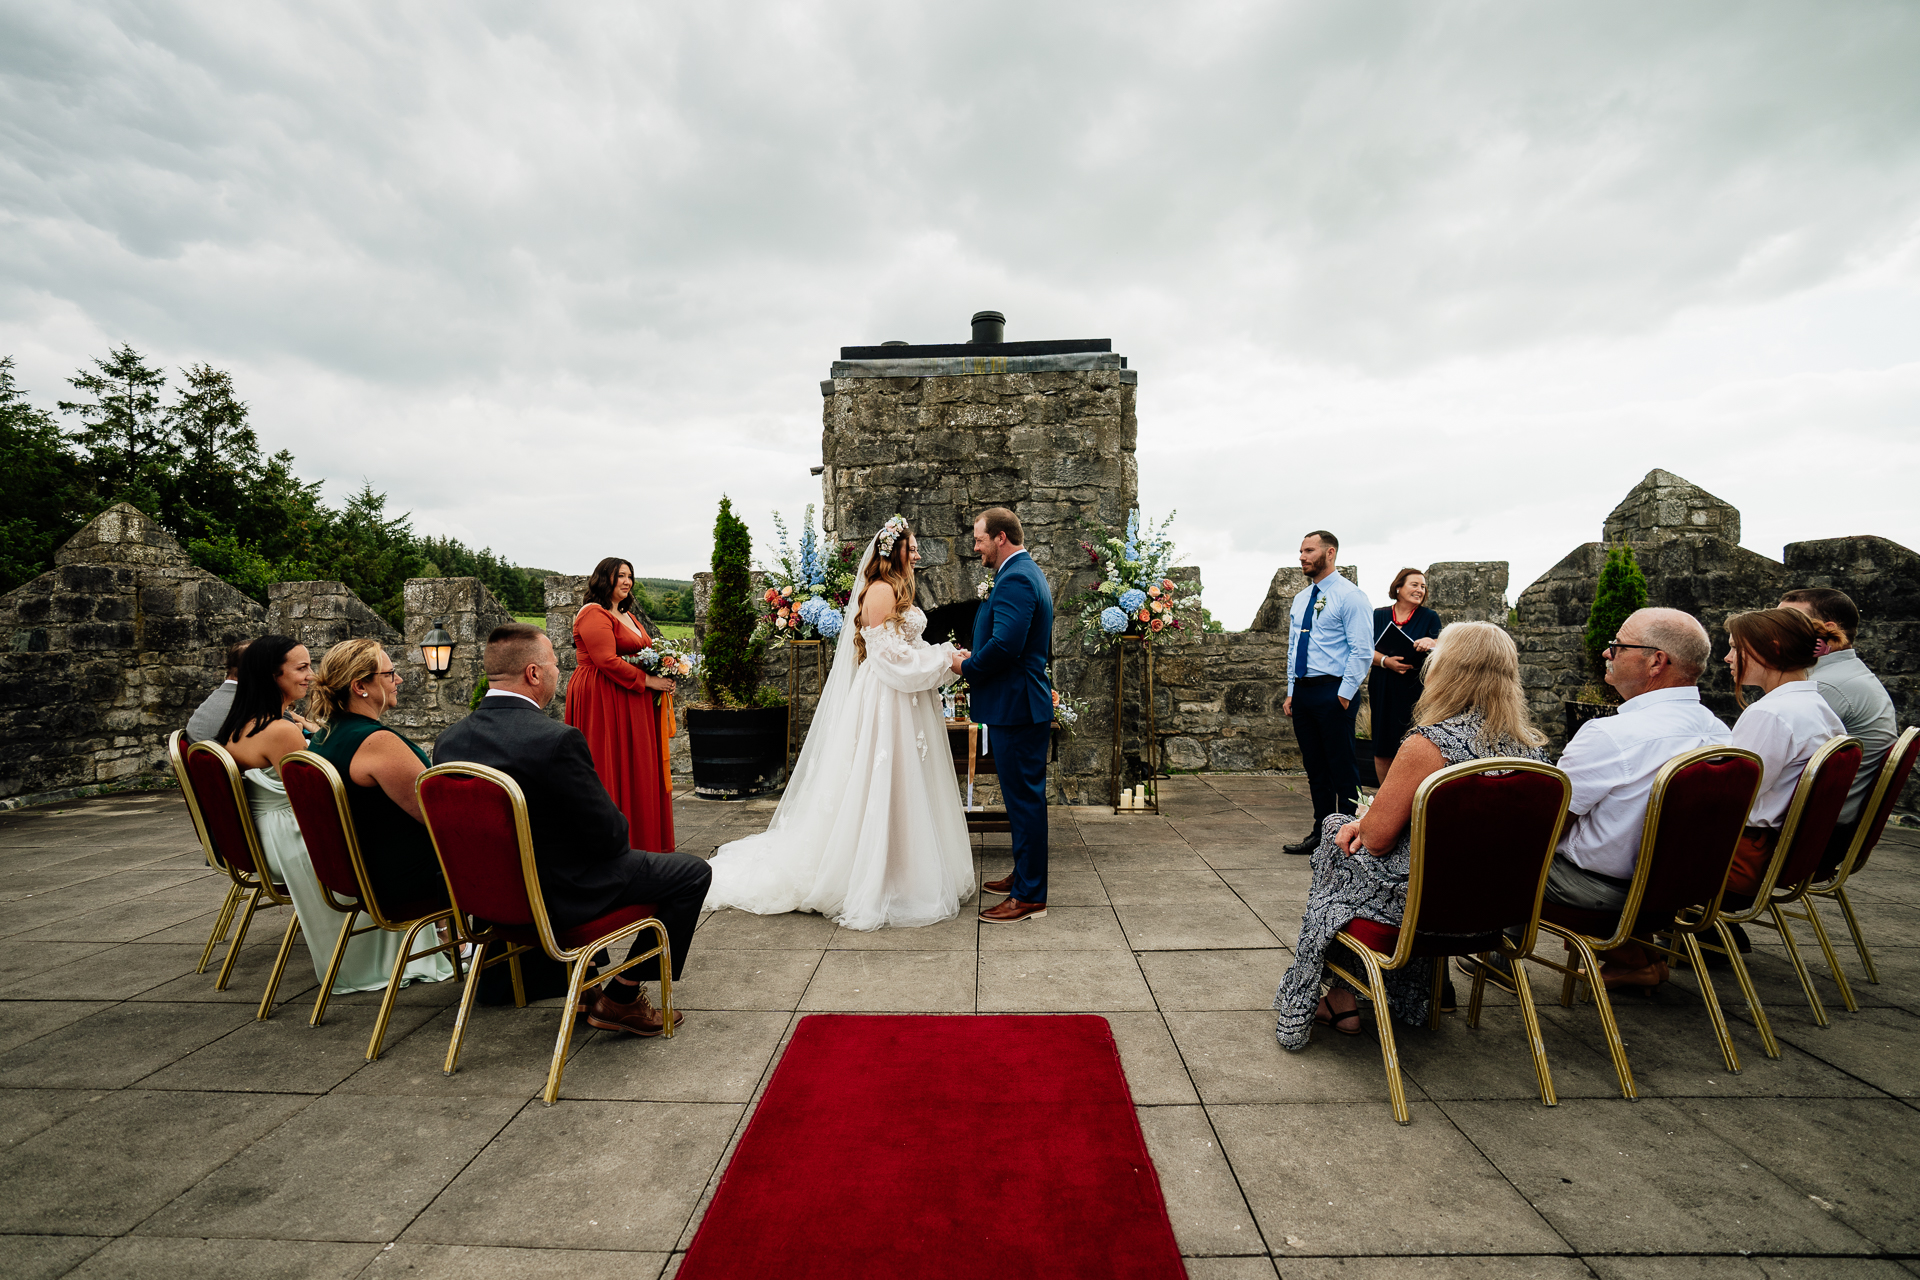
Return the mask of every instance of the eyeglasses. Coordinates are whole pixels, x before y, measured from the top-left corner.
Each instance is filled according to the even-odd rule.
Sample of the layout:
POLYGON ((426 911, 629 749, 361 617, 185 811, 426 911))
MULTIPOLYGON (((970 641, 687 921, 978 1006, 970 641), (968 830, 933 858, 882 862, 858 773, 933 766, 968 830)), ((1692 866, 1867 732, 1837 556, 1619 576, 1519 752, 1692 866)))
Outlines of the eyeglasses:
POLYGON ((1642 649, 1654 651, 1661 651, 1659 646, 1635 644, 1629 644, 1615 639, 1605 646, 1603 652, 1607 652, 1624 649, 1642 649))
POLYGON ((390 669, 382 671, 376 671, 373 678, 389 678, 396 684, 400 683, 402 679, 402 674, 395 669, 390 669))

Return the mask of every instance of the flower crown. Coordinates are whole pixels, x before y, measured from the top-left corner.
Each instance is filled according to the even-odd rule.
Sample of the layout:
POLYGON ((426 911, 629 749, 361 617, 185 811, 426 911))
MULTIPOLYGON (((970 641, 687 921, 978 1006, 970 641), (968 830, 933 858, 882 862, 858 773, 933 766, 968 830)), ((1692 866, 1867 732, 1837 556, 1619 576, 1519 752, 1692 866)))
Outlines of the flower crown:
POLYGON ((889 558, 900 537, 908 531, 908 523, 903 515, 895 514, 884 523, 876 537, 876 554, 882 558, 889 558))

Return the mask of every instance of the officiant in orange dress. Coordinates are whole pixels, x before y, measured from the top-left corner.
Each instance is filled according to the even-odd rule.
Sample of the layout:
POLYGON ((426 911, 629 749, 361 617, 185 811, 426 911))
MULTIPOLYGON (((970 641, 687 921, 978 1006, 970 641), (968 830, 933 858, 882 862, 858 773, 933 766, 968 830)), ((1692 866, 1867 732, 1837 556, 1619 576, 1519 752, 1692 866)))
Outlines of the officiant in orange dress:
POLYGON ((653 642, 639 619, 633 596, 634 576, 630 562, 612 557, 600 561, 586 587, 587 603, 578 611, 572 628, 577 664, 566 693, 564 721, 584 733, 601 783, 629 821, 631 848, 652 852, 673 852, 675 845, 667 744, 674 731, 671 679, 647 674, 630 660, 653 642))

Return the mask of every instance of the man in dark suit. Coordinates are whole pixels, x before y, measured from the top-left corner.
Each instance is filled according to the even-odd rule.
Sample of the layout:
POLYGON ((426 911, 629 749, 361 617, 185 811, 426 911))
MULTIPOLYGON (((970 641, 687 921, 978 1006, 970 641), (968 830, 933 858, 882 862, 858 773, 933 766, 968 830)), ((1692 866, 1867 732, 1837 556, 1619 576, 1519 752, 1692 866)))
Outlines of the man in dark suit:
POLYGON ((1010 821, 1014 866, 1010 876, 983 885, 988 892, 1009 895, 1005 901, 980 912, 981 921, 1010 923, 1046 915, 1048 848, 1046 771, 1054 704, 1046 670, 1054 619, 1051 594, 1046 580, 1024 548, 1021 524, 1012 511, 998 507, 983 512, 974 523, 974 548, 995 575, 992 592, 976 615, 973 649, 969 658, 954 657, 953 669, 968 681, 971 715, 986 727, 1010 821))
MULTIPOLYGON (((490 688, 478 708, 438 736, 434 763, 467 762, 495 767, 512 777, 524 792, 543 896, 556 926, 572 927, 629 904, 651 904, 668 933, 673 978, 680 978, 712 873, 704 860, 687 854, 643 852, 630 848, 627 819, 604 791, 582 732, 543 714, 558 688, 559 668, 548 636, 536 626, 516 623, 499 626, 489 635, 484 660, 490 688)), ((651 1037, 664 1031, 664 1022, 638 981, 659 978, 657 957, 598 986, 585 1005, 590 1026, 651 1037)), ((647 948, 638 938, 628 956, 647 948)))

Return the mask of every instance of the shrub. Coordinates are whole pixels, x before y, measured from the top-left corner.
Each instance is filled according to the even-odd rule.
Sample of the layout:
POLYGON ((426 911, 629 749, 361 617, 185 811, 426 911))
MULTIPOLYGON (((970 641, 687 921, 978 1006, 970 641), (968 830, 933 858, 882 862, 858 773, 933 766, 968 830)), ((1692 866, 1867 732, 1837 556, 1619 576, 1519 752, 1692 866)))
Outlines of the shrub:
POLYGON ((1596 675, 1604 671, 1604 647, 1617 636, 1619 628, 1632 613, 1645 606, 1648 598, 1647 582, 1630 548, 1622 543, 1610 549, 1599 576, 1584 640, 1596 675))
POLYGON ((702 668, 708 701, 715 706, 747 707, 755 704, 765 641, 756 639, 757 611, 751 598, 750 558, 753 545, 747 525, 732 513, 730 499, 722 496, 716 521, 712 557, 713 587, 708 609, 702 668))

